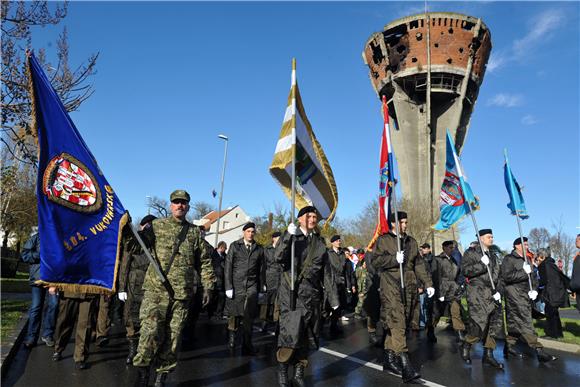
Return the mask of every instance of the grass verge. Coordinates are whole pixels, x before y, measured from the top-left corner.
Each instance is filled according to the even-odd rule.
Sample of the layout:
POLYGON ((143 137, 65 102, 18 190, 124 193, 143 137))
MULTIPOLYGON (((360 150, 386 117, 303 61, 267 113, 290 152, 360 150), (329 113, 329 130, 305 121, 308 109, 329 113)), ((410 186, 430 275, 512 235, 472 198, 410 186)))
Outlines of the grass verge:
POLYGON ((30 304, 30 300, 1 300, 1 316, 0 339, 2 343, 4 343, 9 334, 13 331, 17 324, 23 312, 27 311, 30 304))

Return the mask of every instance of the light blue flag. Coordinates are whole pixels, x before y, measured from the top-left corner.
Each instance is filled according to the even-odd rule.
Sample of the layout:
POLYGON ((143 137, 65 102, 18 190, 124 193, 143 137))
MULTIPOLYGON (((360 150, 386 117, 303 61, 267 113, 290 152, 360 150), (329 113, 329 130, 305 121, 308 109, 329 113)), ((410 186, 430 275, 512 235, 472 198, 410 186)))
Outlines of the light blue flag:
POLYGON ((525 207, 525 203, 522 195, 520 187, 512 173, 511 169, 509 165, 507 154, 507 150, 504 150, 505 161, 504 168, 504 180, 505 184, 510 200, 507 206, 511 211, 511 215, 518 215, 521 219, 525 219, 530 218, 525 207))
POLYGON ((473 194, 466 177, 463 173, 458 157, 456 153, 454 143, 448 130, 447 131, 446 168, 445 177, 441 188, 440 197, 440 218, 437 224, 433 226, 434 229, 442 231, 448 229, 470 212, 470 208, 475 211, 480 207, 477 199, 473 194))

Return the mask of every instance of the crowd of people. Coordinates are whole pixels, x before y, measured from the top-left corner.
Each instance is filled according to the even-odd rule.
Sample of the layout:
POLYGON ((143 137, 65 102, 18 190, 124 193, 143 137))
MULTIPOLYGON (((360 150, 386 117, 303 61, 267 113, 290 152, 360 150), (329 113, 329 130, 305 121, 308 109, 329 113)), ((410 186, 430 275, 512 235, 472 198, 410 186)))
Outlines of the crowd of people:
MULTIPOLYGON (((321 331, 328 329, 330 339, 339 336, 343 325, 357 320, 366 323, 369 345, 383 348, 383 369, 400 376, 405 383, 421 377, 409 359, 406 337, 424 328, 428 341, 434 345, 437 341, 435 330, 442 316, 448 316, 457 337, 458 352, 465 364, 471 364, 471 348, 481 341, 484 346, 482 364, 501 370, 503 365, 494 355, 498 334, 505 329, 504 357, 523 357, 515 345, 519 339, 533 349, 539 362, 555 361, 556 357, 544 351, 533 326, 533 314, 546 315, 546 336, 563 337, 558 309, 569 304, 569 291, 580 291, 580 259, 575 259, 572 281, 559 269, 547 248, 531 254, 526 237, 514 239, 512 252, 501 258, 494 247, 492 229, 479 229, 479 238, 462 255, 455 241, 443 241, 440 255, 434 256, 428 243, 420 245, 407 231, 411 219, 402 211, 389 218, 391 231, 378 237, 372 249, 345 248, 340 234, 332 236, 328 244, 320 235, 318 227, 319 216, 315 207, 307 206, 298 211, 297 224, 290 223, 285 230, 272 233, 270 245, 263 246, 256 242, 256 224, 249 222, 243 226, 243 237, 228 246, 220 241, 215 249, 205 240, 205 230, 188 222, 185 217, 189 209, 190 195, 182 189, 170 195, 170 216, 161 220, 149 214, 141 220, 138 233, 146 247, 146 252, 128 229, 123 232, 123 252, 118 274, 117 294, 109 296, 38 287, 40 257, 38 235, 34 233, 23 248, 22 259, 29 264, 32 293, 28 330, 24 344, 30 350, 40 338, 48 346, 54 346, 53 361, 60 361, 76 322, 74 358, 77 369, 87 369, 88 350, 92 340, 99 346, 107 346, 112 314, 122 305, 128 348, 127 364, 137 368, 135 386, 147 386, 153 369, 156 386, 164 386, 169 373, 175 369, 181 341, 193 334, 197 318, 203 309, 213 321, 226 320, 227 338, 225 344, 234 356, 239 345, 242 355, 256 355, 251 333, 257 318, 263 332, 270 331, 277 339, 277 377, 280 386, 303 386, 309 353, 319 347, 321 331), (467 311, 462 302, 466 298, 467 311)), ((580 250, 580 234, 575 241, 580 250)))

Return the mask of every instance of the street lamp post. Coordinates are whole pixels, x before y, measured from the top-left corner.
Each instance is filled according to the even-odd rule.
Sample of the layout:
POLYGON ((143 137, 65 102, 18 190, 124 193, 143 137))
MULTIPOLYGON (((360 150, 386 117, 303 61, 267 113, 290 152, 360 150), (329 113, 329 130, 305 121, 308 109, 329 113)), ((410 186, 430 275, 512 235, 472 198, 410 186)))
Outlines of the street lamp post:
POLYGON ((224 152, 224 157, 222 173, 221 178, 221 187, 219 197, 218 208, 217 229, 216 227, 215 241, 214 248, 217 248, 218 240, 219 236, 220 224, 221 213, 224 182, 226 166, 227 157, 228 137, 222 134, 218 135, 218 137, 224 140, 225 145, 224 152))

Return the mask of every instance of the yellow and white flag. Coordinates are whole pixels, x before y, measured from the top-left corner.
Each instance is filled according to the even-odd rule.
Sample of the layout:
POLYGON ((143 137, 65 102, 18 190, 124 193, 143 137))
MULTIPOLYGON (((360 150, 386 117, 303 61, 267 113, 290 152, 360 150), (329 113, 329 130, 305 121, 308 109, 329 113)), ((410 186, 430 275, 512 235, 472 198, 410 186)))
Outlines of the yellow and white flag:
POLYGON ((292 163, 294 158, 296 165, 296 194, 295 205, 297 209, 310 205, 316 207, 322 217, 328 222, 332 220, 335 214, 338 202, 337 188, 332 171, 322 148, 316 138, 306 115, 301 99, 296 79, 296 62, 293 58, 292 67, 292 85, 281 131, 272 163, 270 167, 270 172, 276 181, 280 184, 285 195, 290 199, 292 195, 292 163))

